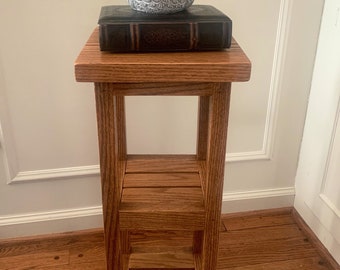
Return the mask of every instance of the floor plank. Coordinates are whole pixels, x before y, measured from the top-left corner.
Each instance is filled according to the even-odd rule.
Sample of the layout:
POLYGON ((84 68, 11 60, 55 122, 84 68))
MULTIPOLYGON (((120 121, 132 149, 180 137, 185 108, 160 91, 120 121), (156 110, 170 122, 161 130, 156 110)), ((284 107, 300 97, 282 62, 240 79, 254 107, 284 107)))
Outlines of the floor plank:
POLYGON ((222 218, 224 224, 227 230, 231 231, 232 230, 251 229, 281 225, 295 224, 294 219, 290 210, 284 208, 284 210, 280 210, 276 212, 270 211, 258 211, 248 212, 243 214, 239 213, 237 214, 223 215, 222 218))
MULTIPOLYGON (((301 226, 301 221, 296 221, 292 209, 277 209, 279 210, 263 211, 223 215, 221 227, 218 268, 220 270, 291 270, 299 269, 310 270, 338 270, 340 267, 321 249, 320 245, 305 225, 301 226)), ((105 259, 103 229, 55 235, 41 236, 32 238, 0 240, 0 270, 25 270, 29 269, 50 270, 105 270, 105 259)), ((173 252, 182 250, 188 251, 192 242, 192 233, 180 232, 131 232, 132 250, 137 253, 145 252, 146 247, 148 252, 173 252), (164 249, 164 245, 170 246, 169 250, 164 249), (153 248, 148 249, 149 245, 153 248)))
POLYGON ((262 264, 250 265, 242 266, 238 267, 226 268, 226 270, 297 270, 301 269, 306 270, 304 269, 313 270, 325 270, 329 269, 324 263, 321 258, 317 257, 313 258, 308 258, 293 260, 283 261, 273 262, 262 264))
POLYGON ((235 245, 231 245, 227 246, 223 245, 223 239, 221 242, 221 246, 219 252, 219 269, 227 269, 232 267, 268 263, 314 257, 318 256, 318 254, 314 248, 307 242, 302 239, 291 239, 281 239, 278 241, 275 239, 271 240, 259 241, 254 240, 253 242, 239 243, 235 245))
POLYGON ((0 269, 5 270, 10 270, 31 269, 39 269, 39 267, 43 265, 47 267, 54 267, 62 265, 69 265, 69 253, 68 249, 63 251, 53 252, 42 252, 30 254, 24 254, 20 255, 0 258, 0 269))

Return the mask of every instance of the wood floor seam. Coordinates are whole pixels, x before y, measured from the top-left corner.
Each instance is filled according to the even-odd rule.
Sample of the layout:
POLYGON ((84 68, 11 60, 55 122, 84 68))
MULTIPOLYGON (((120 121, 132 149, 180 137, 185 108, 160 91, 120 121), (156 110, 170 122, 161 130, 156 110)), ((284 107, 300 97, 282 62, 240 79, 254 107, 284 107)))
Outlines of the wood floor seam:
MULTIPOLYGON (((324 249, 312 233, 293 211, 283 213, 283 208, 270 211, 243 213, 222 216, 222 222, 220 228, 220 244, 217 270, 334 270, 340 270, 339 266, 330 255, 324 249)), ((25 270, 29 269, 60 270, 106 270, 103 229, 92 230, 62 234, 32 237, 22 239, 0 240, 0 270, 25 270)), ((160 255, 169 253, 173 254, 172 259, 166 263, 171 266, 175 265, 184 258, 189 258, 193 235, 185 231, 167 231, 155 232, 151 230, 146 232, 134 231, 130 234, 134 260, 145 260, 145 264, 156 265, 151 263, 152 255, 142 255, 145 251, 160 255), (183 251, 185 255, 180 255, 179 251, 183 251)), ((195 262, 184 265, 187 269, 194 269, 195 262)))

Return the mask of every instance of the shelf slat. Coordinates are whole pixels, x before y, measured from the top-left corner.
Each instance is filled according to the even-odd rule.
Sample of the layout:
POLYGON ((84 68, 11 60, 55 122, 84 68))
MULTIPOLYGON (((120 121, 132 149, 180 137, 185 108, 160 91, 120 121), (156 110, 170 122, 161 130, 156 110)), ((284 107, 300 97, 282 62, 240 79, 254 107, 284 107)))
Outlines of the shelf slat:
POLYGON ((124 180, 124 188, 133 188, 154 187, 201 187, 201 182, 200 177, 198 173, 131 173, 125 175, 124 180))
POLYGON ((192 252, 181 253, 132 253, 130 256, 129 265, 129 269, 132 270, 151 269, 155 270, 160 269, 175 269, 179 270, 183 269, 188 270, 190 269, 194 270, 195 268, 194 260, 192 252))
POLYGON ((126 173, 158 173, 171 172, 182 173, 199 172, 199 166, 195 155, 129 155, 127 160, 126 173))
POLYGON ((203 229, 204 225, 205 212, 202 191, 200 187, 176 187, 172 188, 124 188, 120 205, 119 216, 120 225, 121 229, 136 230, 152 230, 161 228, 165 230, 199 230, 203 229))

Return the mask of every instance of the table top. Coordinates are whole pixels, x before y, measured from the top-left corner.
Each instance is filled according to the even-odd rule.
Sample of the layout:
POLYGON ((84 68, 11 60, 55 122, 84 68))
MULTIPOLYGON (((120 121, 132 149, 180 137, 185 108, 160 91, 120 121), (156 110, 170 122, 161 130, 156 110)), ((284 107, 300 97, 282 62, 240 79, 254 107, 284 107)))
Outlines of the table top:
POLYGON ((154 82, 240 82, 250 80, 251 62, 234 39, 231 48, 223 51, 201 52, 179 52, 157 53, 112 53, 100 51, 99 44, 99 37, 98 28, 96 28, 91 35, 75 62, 75 74, 77 82, 102 82, 125 83, 154 82))

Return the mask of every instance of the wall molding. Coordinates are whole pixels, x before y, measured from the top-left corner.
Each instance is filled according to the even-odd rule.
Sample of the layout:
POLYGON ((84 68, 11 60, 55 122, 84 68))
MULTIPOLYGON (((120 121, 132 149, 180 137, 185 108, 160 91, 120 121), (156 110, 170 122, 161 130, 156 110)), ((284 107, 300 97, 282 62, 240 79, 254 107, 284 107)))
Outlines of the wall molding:
POLYGON ((76 231, 103 227, 102 206, 95 206, 93 207, 89 207, 74 209, 59 210, 18 215, 0 216, 0 239, 23 237, 48 234, 76 231))
POLYGON ((288 32, 290 24, 290 20, 292 0, 281 0, 276 37, 273 62, 272 67, 271 81, 270 81, 267 110, 265 125, 262 148, 263 149, 249 152, 231 153, 227 154, 226 162, 255 161, 256 160, 270 160, 272 157, 276 131, 276 125, 278 114, 279 104, 282 85, 282 81, 284 66, 284 60, 286 56, 287 40, 288 32))
MULTIPOLYGON (((331 211, 340 219, 340 209, 338 209, 336 205, 329 199, 325 193, 325 189, 327 178, 328 180, 329 171, 331 164, 331 160, 333 153, 334 150, 336 146, 335 143, 337 132, 337 128, 339 124, 340 126, 340 97, 339 95, 336 109, 336 113, 334 118, 332 131, 330 140, 328 150, 325 167, 324 170, 321 183, 319 190, 319 196, 320 198, 331 211)), ((312 207, 309 208, 313 209, 312 207)))
POLYGON ((33 223, 44 222, 48 221, 63 220, 69 219, 86 217, 93 216, 102 215, 102 206, 95 206, 93 207, 71 209, 51 211, 26 214, 18 215, 0 216, 0 227, 5 226, 33 223))
POLYGON ((232 201, 249 200, 267 198, 286 196, 295 196, 295 188, 293 187, 284 187, 286 188, 268 189, 262 190, 244 191, 238 192, 224 193, 223 196, 223 202, 232 201))
MULTIPOLYGON (((245 152, 227 153, 226 160, 227 163, 237 162, 270 160, 272 156, 276 130, 276 126, 281 89, 282 80, 287 43, 287 34, 289 27, 290 20, 291 0, 280 0, 280 7, 274 52, 274 56, 272 66, 272 70, 270 86, 268 98, 268 103, 262 147, 260 150, 245 152)), ((8 152, 6 155, 6 149, 2 151, 3 156, 8 184, 26 183, 30 181, 42 181, 69 178, 83 176, 88 176, 99 175, 99 165, 82 166, 50 169, 29 171, 21 171, 17 168, 16 172, 10 169, 13 161, 8 158, 8 152)), ((19 166, 13 166, 16 168, 19 166)))
MULTIPOLYGON (((35 213, 0 216, 0 238, 7 238, 49 233, 55 233, 102 227, 102 206, 92 206, 89 207, 38 212, 35 213)), ((284 188, 248 191, 240 192, 229 192, 223 194, 223 213, 238 212, 253 210, 261 210, 271 208, 288 207, 292 207, 291 198, 295 196, 295 191, 294 187, 288 187, 284 188)))
POLYGON ((280 9, 277 30, 274 55, 271 78, 270 87, 267 110, 266 121, 264 133, 263 146, 262 150, 267 158, 268 159, 272 158, 275 135, 276 135, 276 126, 279 108, 279 104, 281 93, 284 67, 286 55, 288 40, 288 33, 290 24, 290 20, 292 4, 292 0, 280 0, 280 9))
POLYGON ((222 212, 225 213, 230 213, 248 211, 260 210, 276 208, 287 207, 291 207, 294 205, 295 193, 295 187, 283 187, 285 188, 270 189, 258 190, 254 190, 237 192, 223 193, 222 212))
POLYGON ((16 183, 31 181, 37 181, 55 179, 68 178, 84 176, 91 176, 100 174, 100 170, 99 165, 92 165, 90 166, 85 166, 73 167, 53 169, 41 170, 29 171, 19 172, 10 182, 11 184, 16 183))
POLYGON ((327 206, 330 210, 332 210, 335 215, 340 219, 340 209, 338 209, 330 199, 324 194, 320 194, 319 196, 322 200, 327 206))
POLYGON ((336 135, 337 131, 337 126, 340 125, 340 95, 338 98, 337 108, 336 106, 336 112, 333 123, 331 137, 329 145, 328 150, 325 168, 324 171, 319 193, 322 194, 324 193, 325 187, 329 172, 330 163, 334 148, 336 135))
POLYGON ((4 95, 0 91, 0 163, 2 160, 2 165, 4 166, 4 170, 5 176, 8 182, 16 176, 19 170, 18 167, 18 163, 16 157, 16 153, 14 144, 13 139, 12 129, 10 123, 10 121, 7 110, 7 104, 5 103, 5 99, 4 95))

